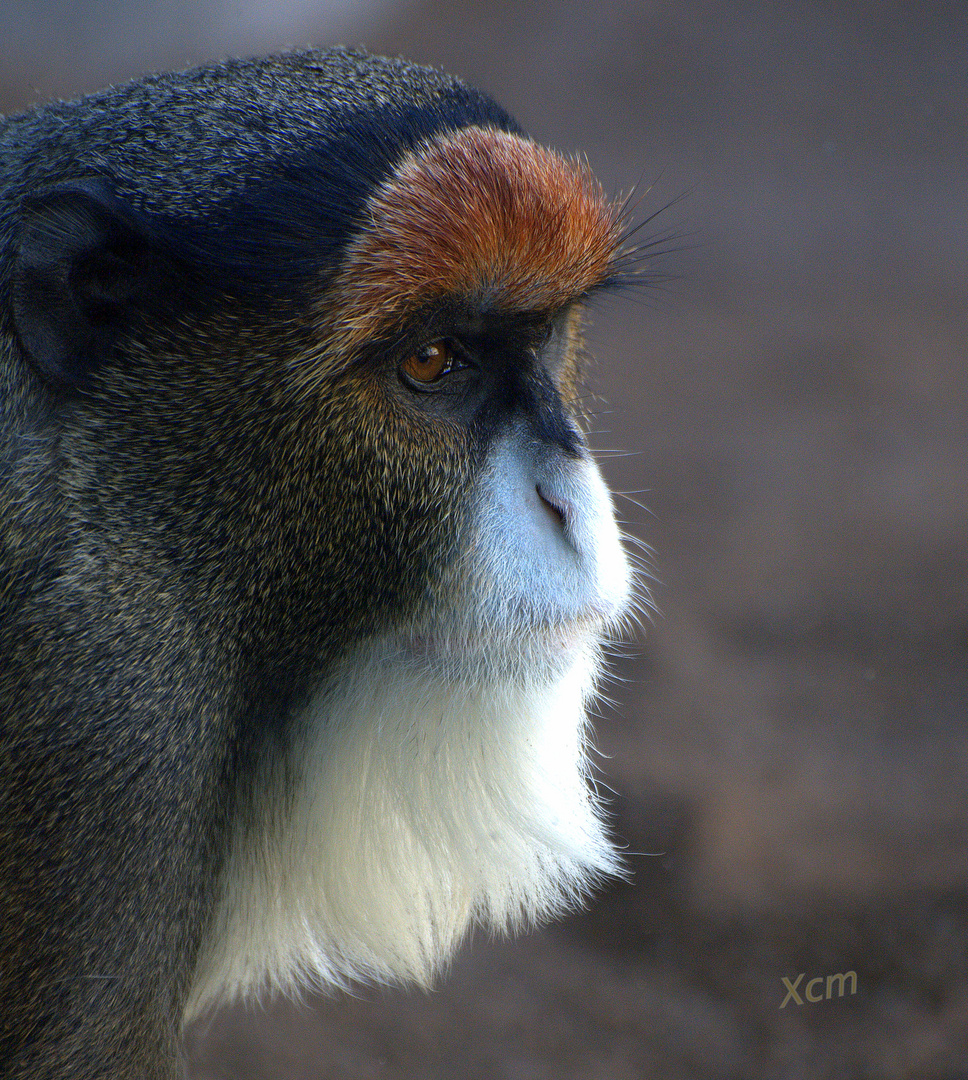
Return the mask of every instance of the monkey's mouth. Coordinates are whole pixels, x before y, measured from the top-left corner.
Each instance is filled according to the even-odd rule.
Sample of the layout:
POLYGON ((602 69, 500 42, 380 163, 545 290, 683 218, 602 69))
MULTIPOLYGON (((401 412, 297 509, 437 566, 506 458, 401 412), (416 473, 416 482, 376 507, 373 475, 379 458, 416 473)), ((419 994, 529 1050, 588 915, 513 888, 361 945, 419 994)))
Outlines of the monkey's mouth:
POLYGON ((596 646, 601 640, 605 615, 596 612, 578 617, 511 628, 483 628, 476 634, 436 632, 415 629, 401 633, 397 639, 399 649, 404 659, 431 662, 500 662, 515 658, 524 663, 539 666, 550 657, 569 659, 596 646))

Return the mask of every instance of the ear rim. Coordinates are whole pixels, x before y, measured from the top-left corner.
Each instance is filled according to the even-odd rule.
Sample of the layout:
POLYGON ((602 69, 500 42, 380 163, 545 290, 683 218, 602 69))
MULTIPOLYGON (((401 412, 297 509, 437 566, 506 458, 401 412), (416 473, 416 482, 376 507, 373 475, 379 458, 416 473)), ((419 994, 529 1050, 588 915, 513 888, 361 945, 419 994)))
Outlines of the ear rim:
POLYGON ((130 307, 146 289, 151 242, 148 231, 137 215, 116 197, 106 177, 88 176, 49 187, 23 198, 14 249, 10 297, 10 311, 16 338, 27 361, 43 380, 56 389, 82 391, 88 387, 91 374, 109 358, 130 307))

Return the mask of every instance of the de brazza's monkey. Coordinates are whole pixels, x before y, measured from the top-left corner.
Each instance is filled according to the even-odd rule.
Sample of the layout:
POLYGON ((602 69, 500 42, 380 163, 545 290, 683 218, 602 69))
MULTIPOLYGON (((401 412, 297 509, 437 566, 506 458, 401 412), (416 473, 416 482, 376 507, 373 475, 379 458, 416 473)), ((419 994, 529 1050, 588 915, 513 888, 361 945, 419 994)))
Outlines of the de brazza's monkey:
POLYGON ((301 984, 338 985, 357 978, 427 981, 474 921, 503 928, 565 909, 616 862, 586 783, 585 712, 604 642, 626 610, 630 579, 608 495, 580 430, 582 301, 619 278, 622 214, 582 165, 532 143, 495 103, 454 79, 408 63, 340 50, 221 64, 154 78, 6 119, 0 128, 0 541, 0 1075, 21 1078, 174 1078, 180 1025, 217 1003, 301 984))

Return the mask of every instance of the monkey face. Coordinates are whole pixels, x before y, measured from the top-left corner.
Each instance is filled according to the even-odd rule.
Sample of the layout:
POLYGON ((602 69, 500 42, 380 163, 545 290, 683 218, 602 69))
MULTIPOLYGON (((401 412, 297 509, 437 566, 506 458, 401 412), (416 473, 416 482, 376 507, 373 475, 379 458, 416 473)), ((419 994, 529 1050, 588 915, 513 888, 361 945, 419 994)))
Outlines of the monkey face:
POLYGON ((384 434, 406 446, 412 470, 406 477, 388 472, 385 519, 398 517, 411 491, 416 518, 406 525, 413 568, 422 556, 414 539, 427 536, 422 595, 405 614, 400 634, 428 659, 467 660, 478 678, 488 657, 499 666, 517 656, 537 668, 598 635, 619 616, 627 596, 627 570, 607 495, 580 430, 578 406, 581 378, 580 301, 606 281, 615 261, 618 225, 614 209, 585 169, 508 132, 473 127, 429 139, 403 158, 364 206, 362 226, 349 243, 318 316, 327 362, 301 375, 309 389, 322 387, 335 369, 356 374, 351 395, 364 397, 384 434), (421 504, 429 489, 440 495, 421 504))
POLYGON ((553 661, 555 654, 596 638, 620 614, 627 594, 627 570, 607 494, 581 434, 575 390, 581 349, 575 309, 546 319, 498 314, 486 318, 446 306, 421 321, 416 332, 375 350, 320 393, 367 406, 359 415, 338 414, 345 433, 335 496, 320 496, 369 521, 363 536, 385 543, 380 555, 342 552, 358 564, 348 580, 362 590, 370 566, 378 571, 391 559, 397 568, 397 588, 382 615, 370 600, 360 632, 364 636, 394 628, 403 642, 430 661, 448 659, 454 671, 462 653, 477 678, 487 656, 495 663, 553 661), (353 477, 366 479, 355 491, 353 477))

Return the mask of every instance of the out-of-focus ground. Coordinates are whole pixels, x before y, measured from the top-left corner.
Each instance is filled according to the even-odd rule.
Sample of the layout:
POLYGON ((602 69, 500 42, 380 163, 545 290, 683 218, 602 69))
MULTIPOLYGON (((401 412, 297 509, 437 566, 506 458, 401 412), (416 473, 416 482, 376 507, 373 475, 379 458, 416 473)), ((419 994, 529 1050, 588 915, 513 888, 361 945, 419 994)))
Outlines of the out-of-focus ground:
MULTIPOLYGON (((516 943, 473 942, 434 994, 381 991, 224 1015, 194 1031, 188 1045, 195 1080, 445 1080, 603 1080, 751 1078, 964 1080, 968 1075, 968 84, 968 11, 963 4, 747 3, 544 0, 429 0, 381 10, 372 4, 344 40, 442 66, 493 93, 543 142, 585 153, 609 189, 640 185, 641 217, 683 195, 641 234, 679 234, 656 268, 680 280, 596 307, 590 337, 600 361, 593 385, 607 403, 594 423, 604 462, 628 529, 655 548, 657 619, 620 656, 597 727, 602 774, 635 879, 606 889, 586 912, 516 943), (808 980, 856 971, 856 994, 783 1007, 786 977, 803 999, 808 980)), ((283 41, 330 43, 326 23, 306 16, 283 41)), ((1 83, 7 105, 31 99, 11 76, 1 83)), ((104 53, 105 78, 141 63, 104 53)), ((54 72, 34 84, 70 90, 70 73, 54 72)), ((254 30, 248 47, 226 35, 236 52, 263 48, 254 30)))

